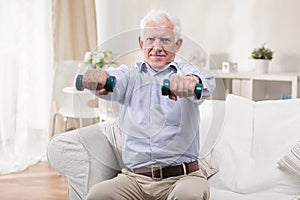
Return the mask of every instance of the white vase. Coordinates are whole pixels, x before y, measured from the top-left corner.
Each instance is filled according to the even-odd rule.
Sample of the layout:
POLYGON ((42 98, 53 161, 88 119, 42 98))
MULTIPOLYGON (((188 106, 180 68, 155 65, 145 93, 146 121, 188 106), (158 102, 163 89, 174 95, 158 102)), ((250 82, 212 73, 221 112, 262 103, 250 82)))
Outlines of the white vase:
POLYGON ((271 61, 264 59, 252 59, 252 63, 254 71, 254 73, 259 74, 263 74, 268 73, 269 63, 271 61))

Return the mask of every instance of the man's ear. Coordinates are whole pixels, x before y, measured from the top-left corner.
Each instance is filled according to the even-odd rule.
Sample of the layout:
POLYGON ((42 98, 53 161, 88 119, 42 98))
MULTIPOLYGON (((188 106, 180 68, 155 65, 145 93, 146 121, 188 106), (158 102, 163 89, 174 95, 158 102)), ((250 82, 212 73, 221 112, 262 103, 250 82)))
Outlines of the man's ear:
POLYGON ((179 38, 176 43, 176 51, 180 51, 179 50, 181 47, 183 42, 182 38, 179 38))
POLYGON ((138 38, 139 45, 142 50, 143 47, 143 42, 140 36, 138 38))

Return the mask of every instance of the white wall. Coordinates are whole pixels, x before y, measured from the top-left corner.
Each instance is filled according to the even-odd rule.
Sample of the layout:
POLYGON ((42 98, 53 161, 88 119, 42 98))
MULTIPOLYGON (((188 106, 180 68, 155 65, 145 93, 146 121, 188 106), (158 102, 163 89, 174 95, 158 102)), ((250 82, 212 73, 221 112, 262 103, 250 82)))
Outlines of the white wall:
POLYGON ((137 39, 130 40, 129 37, 138 33, 132 30, 138 29, 139 22, 143 15, 149 10, 154 8, 166 10, 173 14, 177 15, 181 20, 183 29, 182 34, 195 42, 209 52, 215 62, 219 66, 222 61, 231 61, 238 62, 240 71, 246 71, 250 69, 249 57, 252 49, 259 46, 264 43, 275 51, 274 58, 270 64, 271 71, 300 71, 300 42, 299 38, 300 34, 300 4, 300 0, 196 0, 96 0, 98 32, 99 44, 127 31, 132 31, 133 33, 120 40, 117 45, 121 45, 121 41, 134 43, 129 49, 138 48, 137 39))

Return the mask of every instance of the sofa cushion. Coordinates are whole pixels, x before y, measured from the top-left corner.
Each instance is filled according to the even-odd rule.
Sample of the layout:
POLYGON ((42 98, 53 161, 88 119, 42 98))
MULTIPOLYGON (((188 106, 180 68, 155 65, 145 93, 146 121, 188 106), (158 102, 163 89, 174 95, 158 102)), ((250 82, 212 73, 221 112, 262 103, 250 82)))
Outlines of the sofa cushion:
POLYGON ((291 99, 289 100, 272 100, 257 102, 254 109, 254 121, 253 153, 252 155, 255 160, 255 168, 252 170, 257 172, 251 174, 251 181, 261 180, 255 185, 258 188, 264 187, 276 190, 280 190, 282 193, 299 194, 300 188, 300 181, 299 177, 290 174, 278 167, 277 161, 294 146, 296 142, 300 140, 300 136, 299 132, 300 128, 300 99, 291 99))
POLYGON ((299 132, 300 128, 300 99, 292 99, 290 100, 273 100, 257 102, 255 103, 254 116, 254 122, 253 155, 256 161, 262 165, 270 164, 272 167, 276 166, 279 159, 289 150, 294 146, 296 142, 300 140, 300 136, 299 132))
POLYGON ((298 141, 291 150, 280 159, 278 163, 280 166, 300 176, 300 141, 298 141))
POLYGON ((232 95, 228 95, 225 104, 225 120, 222 127, 220 136, 211 154, 211 165, 220 171, 210 179, 210 183, 213 187, 224 188, 234 191, 244 187, 247 183, 249 167, 250 169, 253 165, 253 161, 251 156, 252 134, 253 104, 254 102, 243 97, 232 95))
POLYGON ((248 194, 266 190, 273 192, 279 191, 285 194, 298 194, 300 190, 300 179, 279 169, 277 162, 300 138, 298 131, 300 130, 300 100, 295 99, 291 100, 286 100, 266 101, 256 102, 231 95, 230 94, 226 100, 225 117, 225 122, 223 127, 221 136, 211 155, 212 161, 212 165, 218 169, 220 172, 210 179, 210 182, 213 187, 230 190, 234 192, 248 194))

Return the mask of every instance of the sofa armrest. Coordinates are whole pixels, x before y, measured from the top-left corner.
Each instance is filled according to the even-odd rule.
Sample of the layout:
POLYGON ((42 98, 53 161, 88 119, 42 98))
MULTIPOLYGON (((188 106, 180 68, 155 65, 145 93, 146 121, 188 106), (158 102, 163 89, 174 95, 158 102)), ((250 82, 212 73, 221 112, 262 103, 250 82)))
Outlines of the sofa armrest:
POLYGON ((58 173, 67 178, 68 182, 68 198, 73 200, 76 199, 85 199, 88 191, 93 184, 115 177, 120 170, 119 161, 116 156, 116 150, 110 143, 105 135, 107 131, 113 130, 114 124, 109 122, 110 123, 101 123, 57 135, 52 138, 48 145, 47 157, 50 164, 58 173))

